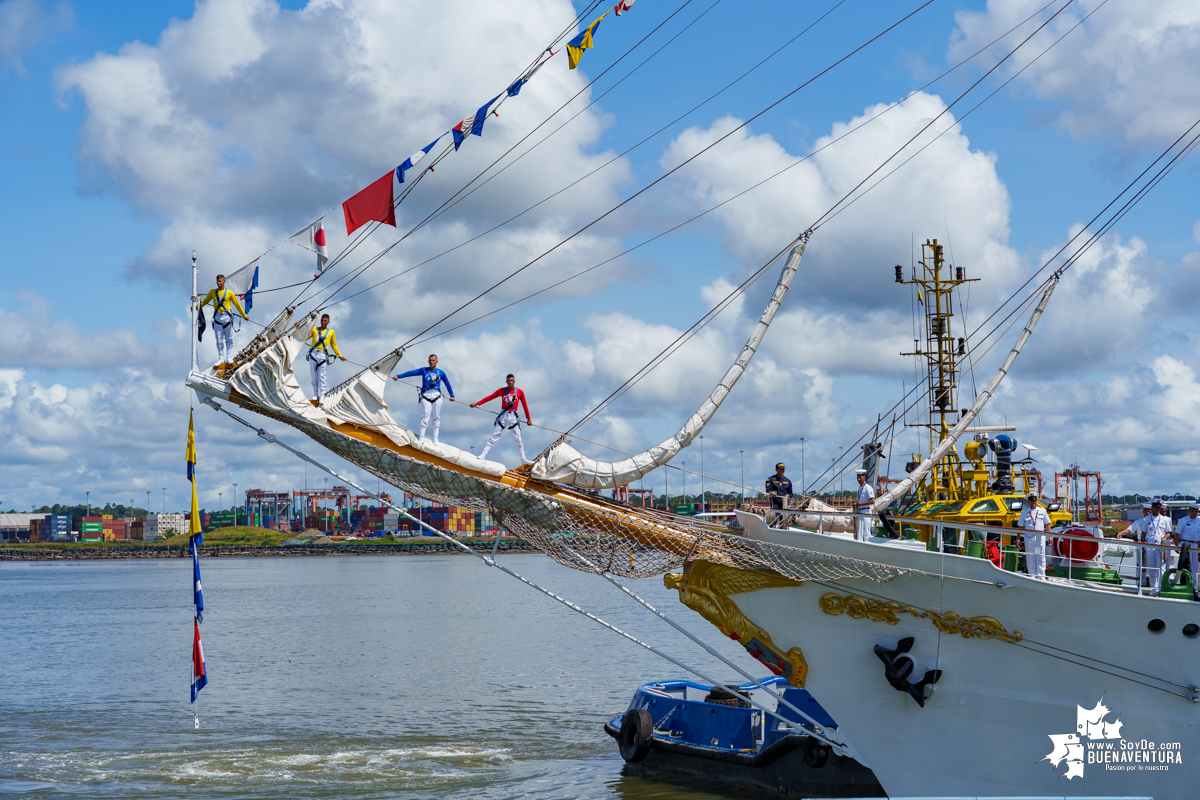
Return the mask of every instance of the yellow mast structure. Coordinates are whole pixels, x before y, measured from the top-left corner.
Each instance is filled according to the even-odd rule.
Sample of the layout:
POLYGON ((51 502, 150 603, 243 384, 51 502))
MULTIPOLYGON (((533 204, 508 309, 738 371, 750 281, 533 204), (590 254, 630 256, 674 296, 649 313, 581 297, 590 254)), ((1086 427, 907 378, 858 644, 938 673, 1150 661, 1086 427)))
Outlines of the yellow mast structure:
MULTIPOLYGON (((960 413, 955 400, 959 370, 958 358, 966 353, 965 337, 955 337, 952 325, 954 316, 952 300, 954 290, 962 284, 978 280, 964 278, 964 268, 946 264, 942 245, 935 239, 927 239, 922 245, 922 256, 910 279, 905 279, 902 266, 896 265, 896 283, 915 285, 918 299, 924 310, 924 350, 919 339, 915 341, 915 352, 902 354, 926 359, 930 407, 925 422, 911 423, 916 427, 928 428, 930 452, 946 437, 954 422, 953 416, 960 413)), ((964 475, 961 461, 956 451, 952 450, 930 472, 917 488, 917 495, 920 499, 950 501, 961 499, 969 488, 964 481, 975 477, 969 473, 964 475)), ((921 454, 915 454, 915 461, 921 462, 921 454)))

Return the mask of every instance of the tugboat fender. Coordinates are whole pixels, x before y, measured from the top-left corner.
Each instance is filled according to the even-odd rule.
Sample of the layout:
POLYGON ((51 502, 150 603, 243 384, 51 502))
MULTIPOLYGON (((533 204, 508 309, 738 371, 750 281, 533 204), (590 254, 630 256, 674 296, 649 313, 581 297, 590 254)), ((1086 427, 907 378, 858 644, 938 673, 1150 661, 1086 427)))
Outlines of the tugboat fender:
POLYGON ((805 765, 813 769, 819 769, 825 766, 829 758, 831 748, 826 744, 812 737, 805 737, 803 753, 803 760, 805 765))
POLYGON ((650 744, 654 731, 653 720, 650 714, 644 709, 629 709, 624 715, 617 739, 620 753, 625 761, 631 763, 638 763, 644 760, 650 751, 650 744))
MULTIPOLYGON (((653 747, 668 753, 697 757, 705 760, 755 768, 764 767, 791 751, 804 748, 805 744, 811 737, 798 733, 791 733, 756 753, 745 751, 734 751, 704 746, 684 741, 661 737, 653 738, 653 747)), ((620 744, 621 738, 621 730, 610 723, 605 723, 604 728, 605 732, 620 744)))

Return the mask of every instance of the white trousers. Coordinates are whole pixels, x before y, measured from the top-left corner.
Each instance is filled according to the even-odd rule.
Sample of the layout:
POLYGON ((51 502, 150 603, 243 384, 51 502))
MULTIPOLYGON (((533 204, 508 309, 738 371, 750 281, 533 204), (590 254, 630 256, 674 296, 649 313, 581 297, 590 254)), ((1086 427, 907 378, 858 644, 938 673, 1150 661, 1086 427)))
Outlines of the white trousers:
POLYGON ((1197 573, 1200 568, 1200 552, 1197 551, 1200 547, 1200 543, 1190 542, 1190 548, 1189 552, 1190 558, 1190 570, 1193 580, 1193 586, 1195 586, 1197 573))
POLYGON ((875 522, 875 518, 870 516, 857 517, 857 538, 862 541, 866 541, 869 537, 874 535, 875 522))
POLYGON ((1163 573, 1162 560, 1162 551, 1156 548, 1143 548, 1143 576, 1148 580, 1150 588, 1152 592, 1157 592, 1160 586, 1163 573))
POLYGON ((1045 547, 1045 533, 1028 533, 1024 535, 1026 566, 1028 574, 1038 579, 1045 579, 1046 566, 1045 547))
POLYGON ((494 425, 493 431, 480 454, 480 458, 486 458, 491 448, 499 441, 506 427, 511 430, 513 438, 517 451, 522 463, 527 463, 524 447, 517 415, 510 410, 500 415, 494 425))
POLYGON ((233 323, 232 316, 224 311, 213 316, 214 323, 213 327, 218 355, 218 363, 232 362, 235 354, 233 347, 233 323))
POLYGON ((422 414, 418 432, 419 439, 424 439, 427 427, 432 423, 432 440, 434 444, 439 444, 438 440, 440 428, 440 412, 443 400, 440 396, 432 402, 422 396, 420 403, 422 414))
POLYGON ((315 399, 319 402, 325 396, 327 385, 327 361, 323 360, 309 359, 312 387, 315 399))

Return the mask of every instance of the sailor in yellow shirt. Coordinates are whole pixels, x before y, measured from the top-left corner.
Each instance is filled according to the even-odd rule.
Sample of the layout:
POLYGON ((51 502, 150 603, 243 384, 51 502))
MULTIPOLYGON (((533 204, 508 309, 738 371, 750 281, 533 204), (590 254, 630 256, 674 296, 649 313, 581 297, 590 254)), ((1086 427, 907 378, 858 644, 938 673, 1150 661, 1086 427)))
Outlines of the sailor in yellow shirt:
POLYGON ((310 349, 306 357, 310 364, 311 379, 316 401, 319 406, 325 392, 327 383, 326 378, 327 365, 331 357, 330 351, 344 362, 345 358, 337 347, 335 331, 328 327, 330 320, 328 313, 321 316, 320 326, 311 329, 308 341, 310 349))
POLYGON ((245 319, 249 319, 237 295, 231 290, 225 289, 225 275, 217 275, 217 288, 209 291, 200 304, 202 306, 211 303, 214 310, 214 332, 218 354, 218 365, 232 362, 235 354, 232 343, 233 310, 238 313, 245 319))

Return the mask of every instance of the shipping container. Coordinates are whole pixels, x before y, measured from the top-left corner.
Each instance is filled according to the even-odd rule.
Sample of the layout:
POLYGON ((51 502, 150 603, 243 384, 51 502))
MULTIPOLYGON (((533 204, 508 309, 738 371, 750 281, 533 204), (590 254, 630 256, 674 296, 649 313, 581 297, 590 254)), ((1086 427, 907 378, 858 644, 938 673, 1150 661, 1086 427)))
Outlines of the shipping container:
POLYGON ((104 520, 113 520, 113 516, 111 515, 101 515, 101 519, 104 520))

